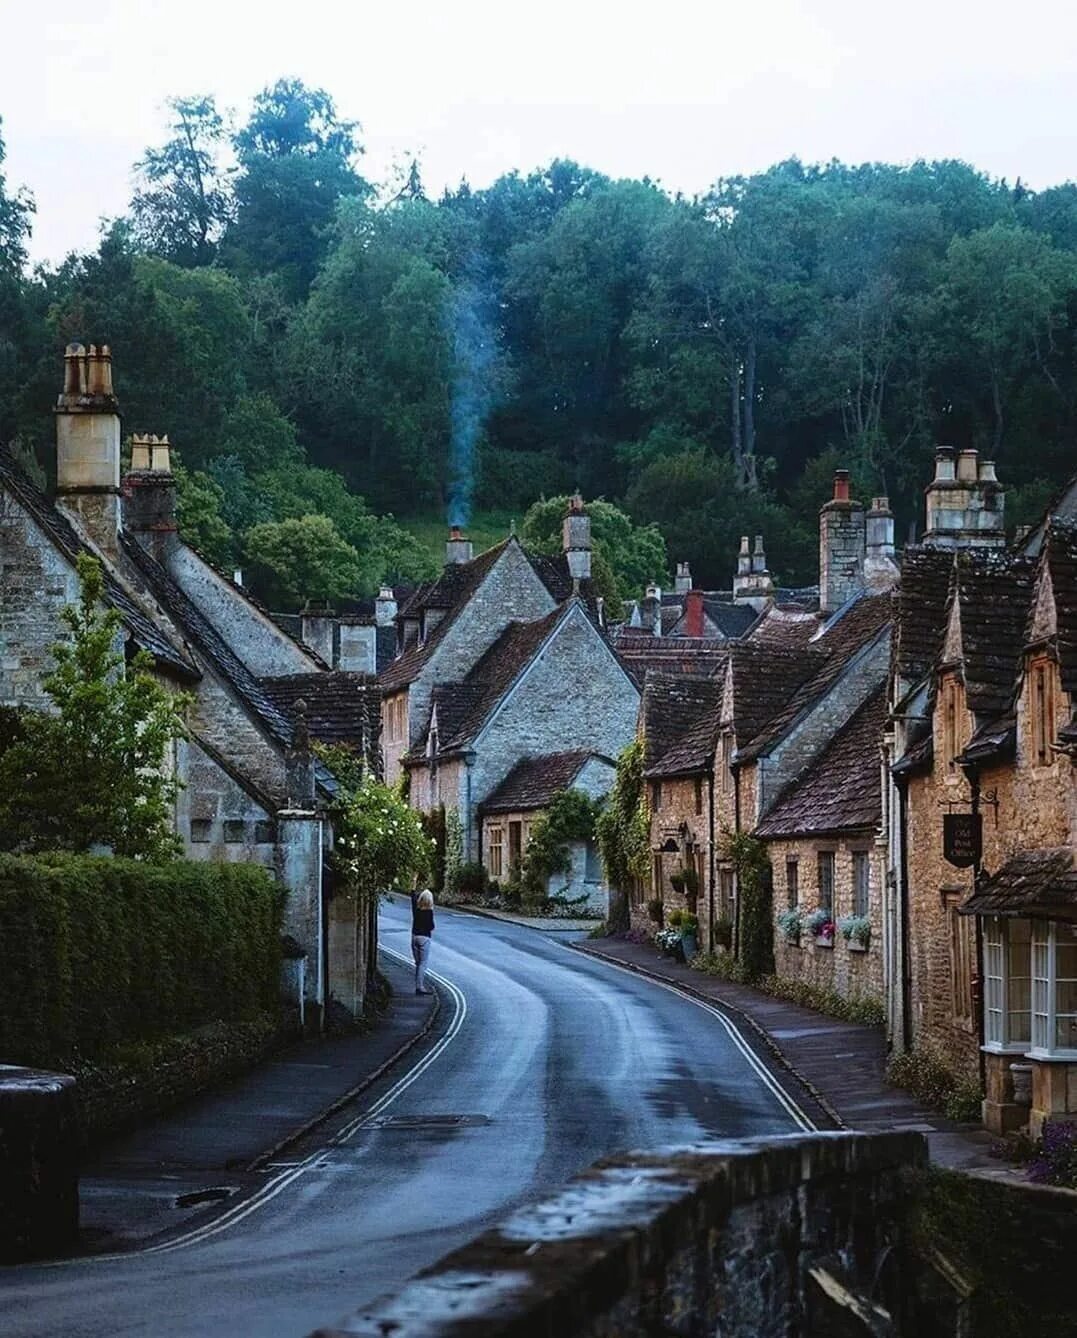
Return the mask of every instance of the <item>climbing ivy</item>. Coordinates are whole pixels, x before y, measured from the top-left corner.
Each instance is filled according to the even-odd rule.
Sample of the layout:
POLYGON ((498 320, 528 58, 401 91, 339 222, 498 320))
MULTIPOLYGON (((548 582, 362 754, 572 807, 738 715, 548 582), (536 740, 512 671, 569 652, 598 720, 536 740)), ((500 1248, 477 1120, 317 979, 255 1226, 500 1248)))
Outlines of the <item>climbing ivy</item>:
POLYGON ((463 863, 463 827, 461 817, 456 809, 448 809, 445 814, 444 831, 444 866, 443 877, 444 889, 451 893, 457 891, 457 877, 463 863))
POLYGON ((571 870, 570 842, 591 840, 595 833, 596 820, 600 807, 580 790, 566 789, 556 794, 545 811, 534 821, 520 871, 520 889, 524 898, 533 901, 546 900, 550 878, 558 874, 568 874, 571 870))
POLYGON ((649 873, 650 850, 650 814, 643 777, 643 742, 637 739, 623 750, 618 759, 616 776, 606 804, 596 822, 595 833, 610 889, 622 895, 615 901, 611 898, 610 929, 628 928, 627 896, 634 881, 644 881, 649 873))
POLYGON ((774 972, 772 914, 772 892, 770 866, 764 843, 751 834, 727 832, 723 834, 722 849, 724 857, 732 862, 737 878, 740 917, 737 955, 746 979, 754 980, 774 972))

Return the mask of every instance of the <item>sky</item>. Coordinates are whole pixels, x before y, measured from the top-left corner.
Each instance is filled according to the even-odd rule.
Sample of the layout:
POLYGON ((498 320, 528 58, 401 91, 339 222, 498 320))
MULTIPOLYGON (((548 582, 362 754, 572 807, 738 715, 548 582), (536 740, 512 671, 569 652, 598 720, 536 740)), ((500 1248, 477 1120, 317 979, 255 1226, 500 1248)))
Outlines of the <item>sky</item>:
POLYGON ((436 0, 182 0, 98 0, 80 5, 0 0, 0 130, 7 145, 6 185, 28 187, 38 203, 31 249, 33 260, 56 262, 71 250, 94 247, 101 219, 123 212, 131 193, 131 167, 146 146, 163 140, 167 97, 211 92, 241 120, 254 94, 281 76, 296 77, 331 92, 342 115, 361 122, 365 175, 380 183, 414 153, 431 194, 464 178, 478 188, 513 168, 524 172, 566 156, 615 176, 649 176, 673 191, 700 193, 719 176, 758 170, 793 154, 806 161, 960 157, 990 173, 1039 188, 1077 177, 1077 5, 1067 0, 910 0, 883 5, 867 0, 647 0, 436 0))

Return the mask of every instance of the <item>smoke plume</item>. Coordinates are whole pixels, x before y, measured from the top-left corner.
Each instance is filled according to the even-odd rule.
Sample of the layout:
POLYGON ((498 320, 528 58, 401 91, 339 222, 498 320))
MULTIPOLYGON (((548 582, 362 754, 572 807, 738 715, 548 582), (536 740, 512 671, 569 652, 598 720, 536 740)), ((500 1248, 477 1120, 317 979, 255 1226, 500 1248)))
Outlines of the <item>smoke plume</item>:
POLYGON ((469 273, 456 288, 450 311, 454 371, 451 392, 451 428, 448 516, 449 525, 466 526, 470 518, 476 471, 476 448, 486 420, 496 398, 497 346, 493 301, 479 274, 480 266, 473 262, 469 273))

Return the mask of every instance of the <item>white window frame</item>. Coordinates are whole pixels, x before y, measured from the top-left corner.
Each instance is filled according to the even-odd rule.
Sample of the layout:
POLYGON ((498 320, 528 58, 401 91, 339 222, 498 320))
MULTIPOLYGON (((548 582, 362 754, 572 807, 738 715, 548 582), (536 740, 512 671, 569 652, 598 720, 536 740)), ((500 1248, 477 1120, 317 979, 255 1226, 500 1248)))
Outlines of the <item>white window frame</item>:
MULTIPOLYGON (((1008 917, 987 916, 982 919, 982 955, 984 1018, 984 1050, 993 1053, 1007 1053, 1026 1054, 1031 1044, 1032 982, 1031 938, 1028 949, 1028 961, 1024 966, 1029 984, 1028 1026, 1024 1035, 1014 1035, 1012 1026, 1013 1012, 1010 984, 1014 977, 1010 938, 1016 921, 1008 917)), ((1031 927, 1030 921, 1021 921, 1031 927)))
MULTIPOLYGON (((1027 1052, 1030 1058, 1042 1059, 1077 1060, 1077 1043, 1069 1047, 1058 1045, 1055 1041, 1059 1017, 1072 1019, 1075 1043, 1077 1041, 1077 1012, 1059 1014, 1057 1006, 1058 977, 1057 966, 1059 931, 1072 936, 1074 928, 1068 923, 1033 919, 1031 945, 1032 972, 1031 991, 1031 1046, 1027 1052)), ((1065 982, 1077 978, 1065 977, 1065 982)))
POLYGON ((490 878, 499 878, 503 876, 504 836, 504 824, 491 825, 487 830, 487 868, 490 878))
POLYGON ((871 910, 871 860, 870 851, 863 849, 855 849, 850 852, 852 899, 852 914, 856 916, 869 917, 871 910), (862 870, 863 884, 862 889, 858 885, 858 875, 862 870), (862 903, 860 895, 862 890, 862 903))

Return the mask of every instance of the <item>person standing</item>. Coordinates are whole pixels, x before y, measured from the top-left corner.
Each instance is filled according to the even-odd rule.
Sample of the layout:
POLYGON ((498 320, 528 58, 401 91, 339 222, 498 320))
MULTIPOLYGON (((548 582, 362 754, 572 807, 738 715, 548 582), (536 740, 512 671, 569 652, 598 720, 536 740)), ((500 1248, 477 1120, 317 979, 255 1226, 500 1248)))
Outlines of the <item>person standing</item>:
POLYGON ((431 940, 435 925, 433 911, 434 900, 432 891, 426 889, 412 896, 412 949, 415 966, 416 995, 429 995, 434 992, 426 987, 426 974, 430 954, 431 940))

